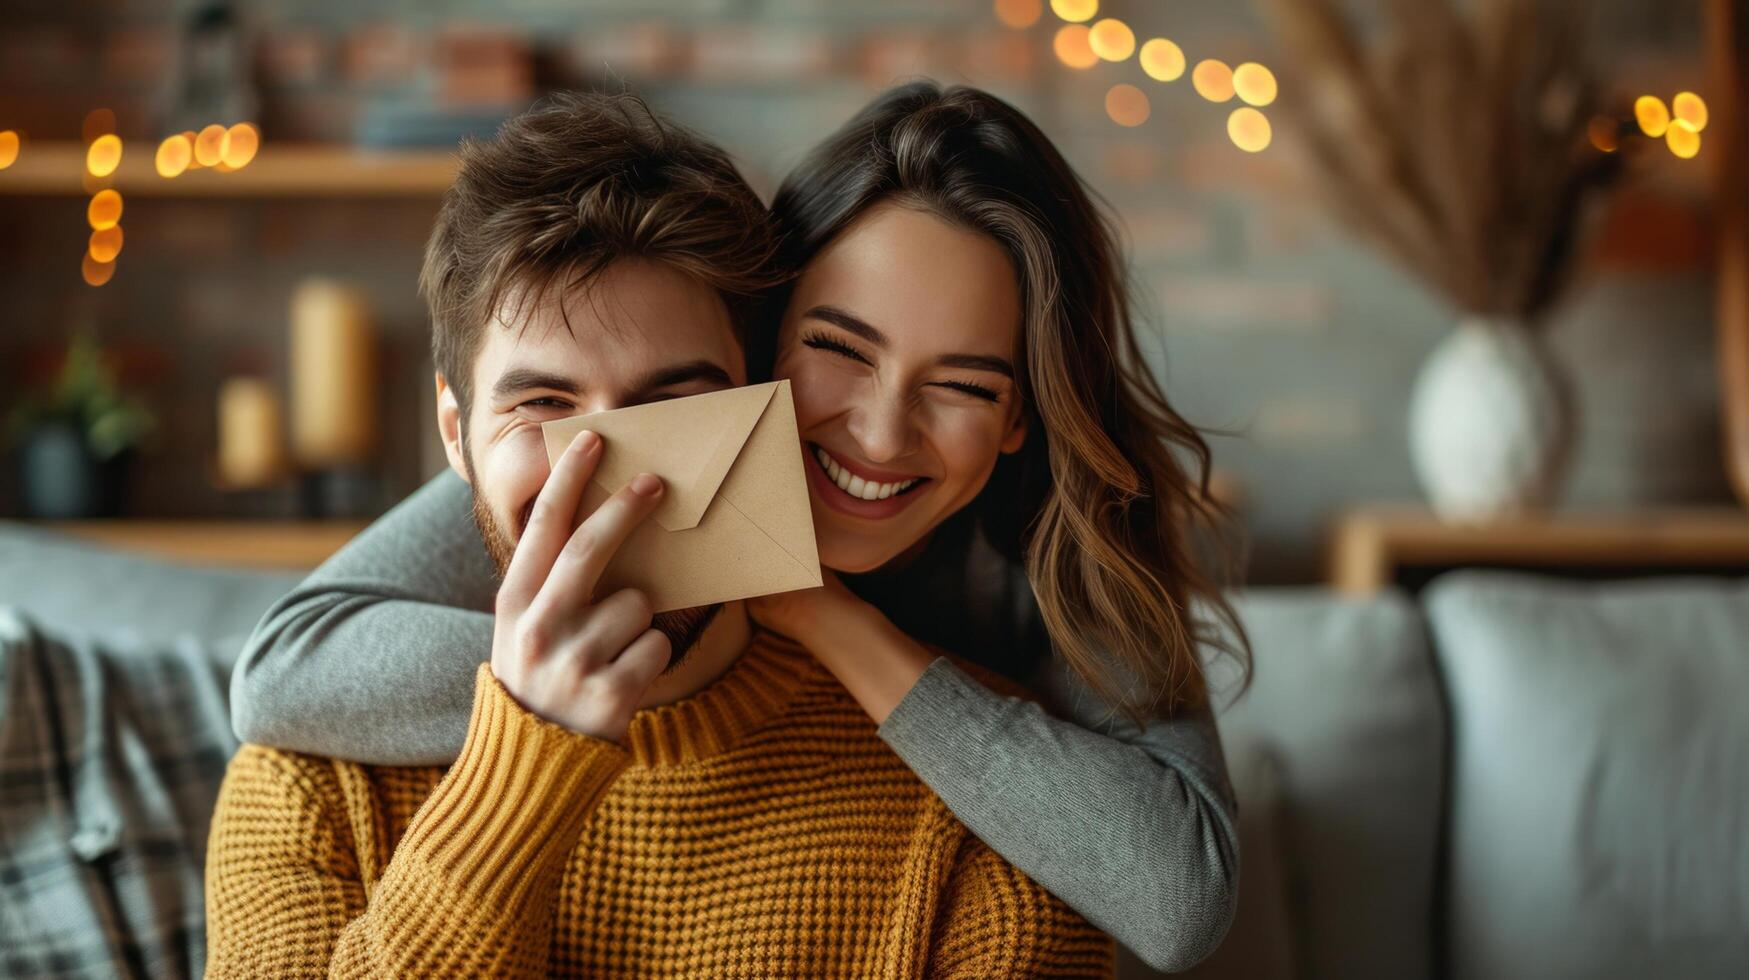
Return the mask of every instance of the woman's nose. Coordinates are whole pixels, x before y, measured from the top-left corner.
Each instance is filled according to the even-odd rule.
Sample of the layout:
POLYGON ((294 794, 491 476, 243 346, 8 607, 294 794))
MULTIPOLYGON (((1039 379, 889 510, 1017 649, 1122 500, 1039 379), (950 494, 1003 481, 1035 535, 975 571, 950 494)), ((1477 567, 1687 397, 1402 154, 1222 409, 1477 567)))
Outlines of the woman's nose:
POLYGON ((917 448, 917 432, 907 399, 896 393, 873 392, 866 401, 851 413, 848 428, 864 457, 869 463, 881 464, 905 457, 917 448))

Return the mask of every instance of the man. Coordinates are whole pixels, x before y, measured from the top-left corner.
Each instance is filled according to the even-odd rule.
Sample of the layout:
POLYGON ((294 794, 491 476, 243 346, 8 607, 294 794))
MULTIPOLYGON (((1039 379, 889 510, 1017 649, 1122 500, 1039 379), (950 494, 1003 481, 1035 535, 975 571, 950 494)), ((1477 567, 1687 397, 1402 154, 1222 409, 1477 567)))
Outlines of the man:
POLYGON ((661 480, 645 474, 577 524, 578 501, 602 449, 599 439, 580 435, 548 474, 540 421, 746 383, 741 335, 765 279, 771 244, 763 209, 723 154, 623 96, 563 97, 508 123, 492 142, 468 145, 429 246, 421 286, 433 313, 439 421, 451 464, 473 487, 476 521, 502 575, 490 663, 480 666, 467 743, 450 769, 372 767, 246 745, 230 764, 208 850, 209 976, 282 975, 1021 976, 1109 974, 1110 942, 970 835, 882 742, 862 709, 804 649, 752 629, 741 603, 652 618, 647 601, 631 590, 590 598, 613 551, 662 498, 661 480))

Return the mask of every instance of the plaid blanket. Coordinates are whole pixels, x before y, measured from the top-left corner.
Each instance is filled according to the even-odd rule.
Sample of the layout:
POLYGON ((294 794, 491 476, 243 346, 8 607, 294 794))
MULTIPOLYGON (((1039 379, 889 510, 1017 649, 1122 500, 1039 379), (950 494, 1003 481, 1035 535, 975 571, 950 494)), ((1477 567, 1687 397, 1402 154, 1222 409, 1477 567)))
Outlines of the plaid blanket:
POLYGON ((237 747, 229 723, 226 683, 234 652, 195 637, 145 641, 128 634, 51 636, 18 610, 0 608, 0 940, 0 975, 11 977, 200 976, 204 967, 203 867, 210 816, 228 758, 237 747))

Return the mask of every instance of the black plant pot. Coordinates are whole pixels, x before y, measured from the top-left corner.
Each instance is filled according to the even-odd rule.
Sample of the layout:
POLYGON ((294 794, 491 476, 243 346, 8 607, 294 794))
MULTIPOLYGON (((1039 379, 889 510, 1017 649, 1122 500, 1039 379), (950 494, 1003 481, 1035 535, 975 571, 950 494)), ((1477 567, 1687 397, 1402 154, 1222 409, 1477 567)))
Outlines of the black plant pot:
POLYGON ((19 455, 23 506, 26 517, 62 520, 117 516, 126 497, 126 480, 131 467, 132 452, 125 452, 108 460, 98 460, 92 456, 79 429, 68 423, 54 423, 40 427, 26 436, 19 455))

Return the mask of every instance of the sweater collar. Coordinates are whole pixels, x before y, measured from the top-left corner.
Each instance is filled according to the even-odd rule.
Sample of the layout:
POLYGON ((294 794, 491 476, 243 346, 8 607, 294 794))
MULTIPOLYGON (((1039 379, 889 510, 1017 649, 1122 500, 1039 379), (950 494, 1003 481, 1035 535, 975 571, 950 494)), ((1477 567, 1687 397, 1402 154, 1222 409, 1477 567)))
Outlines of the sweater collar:
POLYGON ((750 731, 783 711, 805 683, 825 672, 823 666, 804 648, 788 638, 758 630, 747 648, 722 676, 694 695, 672 703, 641 710, 631 720, 625 743, 636 766, 648 768, 679 766, 699 762, 726 752, 750 731))

